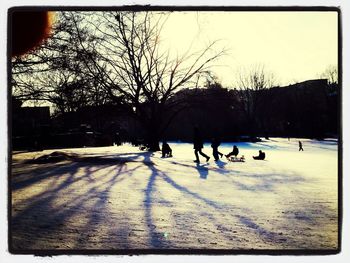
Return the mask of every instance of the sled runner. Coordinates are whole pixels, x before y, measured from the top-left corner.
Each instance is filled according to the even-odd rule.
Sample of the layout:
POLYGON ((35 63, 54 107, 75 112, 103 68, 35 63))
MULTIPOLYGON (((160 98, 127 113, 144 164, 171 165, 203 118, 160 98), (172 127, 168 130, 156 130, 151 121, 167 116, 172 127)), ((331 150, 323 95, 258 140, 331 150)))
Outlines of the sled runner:
POLYGON ((228 161, 233 162, 245 162, 245 158, 243 154, 241 157, 234 157, 232 156, 227 158, 228 161))

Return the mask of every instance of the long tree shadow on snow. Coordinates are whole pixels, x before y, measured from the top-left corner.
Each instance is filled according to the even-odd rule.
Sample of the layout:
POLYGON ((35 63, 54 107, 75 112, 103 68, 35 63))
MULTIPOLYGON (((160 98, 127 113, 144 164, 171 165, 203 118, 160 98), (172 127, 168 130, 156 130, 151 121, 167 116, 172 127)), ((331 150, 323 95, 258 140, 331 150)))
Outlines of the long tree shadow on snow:
MULTIPOLYGON (((81 236, 76 241, 73 248, 78 249, 83 249, 89 242, 89 238, 94 235, 88 231, 94 225, 94 231, 98 231, 98 226, 101 221, 101 214, 104 210, 107 203, 111 189, 115 184, 125 179, 126 174, 122 172, 125 164, 116 165, 112 159, 110 163, 102 162, 93 162, 95 168, 91 170, 91 163, 87 162, 76 162, 60 164, 55 164, 55 168, 51 169, 46 165, 43 169, 37 168, 28 173, 24 170, 16 175, 19 179, 11 180, 11 191, 15 191, 19 189, 24 189, 34 184, 38 184, 43 180, 47 179, 51 180, 46 189, 32 196, 28 199, 18 202, 11 207, 13 211, 10 225, 12 232, 12 241, 10 244, 11 248, 18 249, 42 249, 65 248, 72 248, 63 246, 67 233, 61 231, 67 222, 81 211, 85 209, 85 205, 93 198, 97 199, 88 207, 99 212, 91 213, 85 225, 77 236, 81 236), (92 184, 90 174, 104 169, 111 175, 108 181, 96 184, 92 184), (57 243, 53 244, 47 243, 47 247, 37 247, 36 243, 53 235, 57 243), (88 190, 80 193, 75 190, 76 183, 82 183, 87 186, 88 190), (30 241, 22 242, 20 236, 25 236, 30 235, 30 241), (55 203, 57 198, 61 195, 59 206, 55 203), (83 175, 79 175, 80 169, 85 169, 83 175), (62 201, 62 194, 67 197, 62 201), (124 177, 120 177, 122 173, 124 177)), ((136 155, 128 158, 135 159, 147 153, 139 153, 136 155)), ((131 176, 133 171, 129 169, 127 175, 131 176)), ((141 164, 135 168, 135 170, 143 164, 141 164)), ((126 249, 129 246, 125 244, 126 249)))
MULTIPOLYGON (((92 206, 96 208, 99 212, 90 214, 90 217, 81 229, 73 248, 78 249, 82 249, 86 247, 93 237, 94 231, 98 231, 99 225, 102 221, 101 213, 103 212, 107 204, 111 188, 126 177, 123 172, 123 167, 119 165, 115 169, 115 164, 112 159, 111 163, 97 162, 101 168, 91 169, 91 164, 82 162, 77 163, 73 163, 67 166, 60 166, 57 170, 45 171, 45 175, 41 175, 36 169, 36 174, 40 179, 34 178, 29 175, 26 182, 26 175, 22 175, 22 181, 14 182, 12 186, 15 189, 22 189, 40 181, 46 178, 52 177, 57 180, 50 184, 48 189, 41 193, 24 202, 23 205, 29 204, 12 218, 11 227, 16 238, 19 236, 12 244, 16 248, 34 248, 38 240, 45 239, 45 235, 54 235, 62 229, 68 220, 76 215, 92 197, 97 199, 92 206), (114 175, 101 185, 89 187, 87 191, 78 195, 73 201, 69 197, 70 193, 75 196, 77 194, 68 189, 82 180, 87 179, 86 185, 91 181, 90 174, 94 173, 99 169, 108 169, 109 173, 114 172, 114 175), (52 206, 56 199, 63 191, 68 198, 60 205, 52 206), (30 243, 21 244, 20 239, 21 234, 28 234, 28 230, 31 234, 32 238, 30 243), (82 167, 86 169, 85 176, 76 177, 79 171, 82 167), (58 183, 61 176, 65 176, 64 180, 58 183), (90 225, 95 225, 95 229, 91 231, 90 225), (29 220, 35 217, 35 220, 29 220)), ((227 207, 219 202, 207 198, 197 193, 178 183, 165 173, 157 169, 151 158, 152 153, 144 152, 131 155, 127 154, 131 160, 142 159, 142 163, 147 165, 151 172, 145 191, 144 203, 146 224, 148 228, 149 243, 152 248, 168 248, 172 246, 171 242, 165 238, 163 234, 158 231, 152 216, 152 208, 154 194, 156 193, 156 181, 161 179, 175 189, 195 200, 208 206, 222 213, 226 212, 227 207)), ((276 233, 269 231, 258 225, 251 219, 245 215, 242 210, 242 214, 231 215, 249 228, 253 229, 258 235, 267 240, 276 237, 276 233)), ((217 217, 212 214, 211 217, 216 220, 218 225, 224 225, 223 219, 217 217)), ((125 237, 123 248, 130 248, 132 245, 128 243, 127 237, 125 237)), ((198 169, 194 166, 183 164, 175 163, 198 171, 202 175, 198 169)), ((57 239, 64 243, 65 236, 57 234, 57 239)), ((254 190, 243 186, 239 186, 238 182, 233 182, 244 190, 254 190)), ((218 167, 216 171, 222 171, 225 176, 229 176, 222 168, 218 167)), ((210 170, 208 167, 204 174, 207 177, 210 170)), ((266 191, 269 187, 261 187, 261 190, 266 191)), ((133 171, 129 170, 128 175, 131 176, 133 171)))
MULTIPOLYGON (((155 165, 152 162, 149 166, 152 171, 152 175, 148 184, 146 194, 147 220, 152 226, 151 209, 152 208, 151 199, 152 193, 155 189, 154 185, 156 178, 161 178, 174 188, 194 199, 200 202, 203 202, 210 207, 222 213, 226 214, 225 210, 230 208, 216 201, 211 200, 177 183, 176 181, 166 174, 156 169, 155 165)), ((247 185, 234 180, 230 180, 238 189, 248 191, 273 191, 274 185, 276 184, 295 183, 299 183, 305 180, 301 177, 294 174, 288 174, 287 176, 276 173, 272 173, 267 175, 247 174, 245 175, 241 172, 235 171, 234 174, 244 178, 245 177, 255 178, 262 181, 254 185, 247 185)), ((240 223, 251 229, 259 236, 266 241, 272 242, 276 241, 282 243, 288 242, 285 238, 281 237, 280 233, 270 231, 255 223, 252 219, 248 217, 246 212, 242 211, 249 209, 245 207, 239 214, 232 214, 232 217, 238 219, 240 223)), ((195 169, 200 173, 200 177, 203 176, 207 177, 208 174, 211 169, 206 168, 203 175, 201 169, 197 165, 193 166, 172 161, 171 163, 177 165, 181 165, 187 168, 195 169)), ((219 163, 218 168, 212 168, 217 172, 222 172, 223 175, 230 177, 231 171, 226 171, 219 163)), ((223 219, 218 218, 212 214, 211 215, 207 214, 208 218, 212 221, 216 218, 218 228, 222 228, 223 223, 219 223, 223 219)), ((153 237, 151 242, 153 247, 159 247, 162 241, 153 237)), ((292 239, 287 240, 290 244, 294 242, 292 239)), ((226 234, 224 234, 229 239, 233 239, 226 234)), ((240 180, 237 176, 234 179, 240 180)))
POLYGON ((170 241, 166 239, 166 236, 162 233, 156 230, 157 226, 156 226, 152 217, 152 202, 153 194, 156 190, 155 184, 161 172, 156 168, 154 163, 150 160, 151 154, 149 153, 148 155, 144 155, 144 159, 148 166, 151 171, 151 174, 149 178, 145 192, 144 204, 145 208, 145 216, 146 222, 148 229, 149 238, 149 242, 152 248, 167 248, 171 247, 170 241))
MULTIPOLYGON (((141 152, 122 154, 116 154, 102 155, 90 156, 66 154, 62 152, 61 158, 57 160, 52 160, 49 158, 42 158, 45 157, 50 156, 50 154, 44 155, 32 160, 25 160, 21 165, 25 165, 26 169, 21 172, 17 172, 16 175, 11 177, 11 190, 18 190, 30 186, 50 177, 55 176, 58 174, 69 172, 70 167, 77 165, 81 167, 87 167, 93 165, 104 166, 116 165, 120 164, 122 165, 128 162, 139 162, 139 158, 149 153, 141 152)), ((17 163, 16 166, 20 166, 17 163)))
POLYGON ((271 171, 271 173, 266 174, 250 173, 252 172, 246 173, 242 171, 238 171, 233 168, 227 167, 227 163, 220 160, 214 164, 218 167, 207 167, 207 165, 198 165, 194 166, 173 161, 170 163, 177 165, 185 167, 191 169, 196 169, 199 174, 201 178, 208 178, 210 171, 216 172, 217 175, 221 175, 226 177, 234 186, 241 190, 248 191, 264 191, 262 192, 271 191, 269 192, 275 191, 275 187, 283 184, 283 185, 292 183, 294 184, 303 183, 305 182, 305 178, 289 171, 285 171, 285 174, 278 171, 271 171), (253 179, 257 181, 256 183, 252 184, 247 184, 243 182, 247 179, 253 179))
MULTIPOLYGON (((152 174, 147 185, 145 201, 146 211, 146 220, 151 235, 150 242, 153 248, 163 248, 170 244, 168 241, 163 239, 161 234, 155 231, 156 226, 153 224, 152 213, 152 192, 156 190, 154 185, 157 178, 161 178, 162 179, 174 188, 193 199, 210 207, 223 214, 227 214, 227 209, 231 208, 226 205, 216 201, 211 200, 191 190, 186 187, 179 184, 169 176, 163 172, 156 169, 155 165, 153 163, 148 167, 152 170, 152 174)), ((265 240, 269 241, 278 240, 276 239, 282 240, 278 233, 273 232, 267 230, 253 222, 253 220, 246 216, 235 214, 231 216, 236 218, 243 224, 247 227, 255 231, 257 235, 258 235, 265 240)), ((216 224, 217 228, 225 228, 225 224, 222 218, 216 216, 212 213, 207 212, 206 210, 204 215, 207 216, 209 221, 216 224)), ((231 239, 233 237, 224 232, 223 234, 227 239, 231 239)), ((226 223, 230 225, 231 221, 226 223)))

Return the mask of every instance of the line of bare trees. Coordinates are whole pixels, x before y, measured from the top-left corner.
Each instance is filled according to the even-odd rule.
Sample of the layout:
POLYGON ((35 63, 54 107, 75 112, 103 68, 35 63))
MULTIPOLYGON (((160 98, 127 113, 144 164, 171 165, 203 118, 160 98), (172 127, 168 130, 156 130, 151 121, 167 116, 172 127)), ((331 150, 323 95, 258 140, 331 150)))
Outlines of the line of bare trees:
POLYGON ((187 52, 183 55, 174 57, 170 55, 169 50, 162 46, 161 32, 166 22, 168 14, 145 12, 59 12, 57 16, 57 22, 54 26, 52 37, 39 48, 27 56, 14 58, 12 62, 12 95, 21 100, 44 101, 51 102, 59 113, 74 111, 79 107, 86 105, 99 105, 109 103, 123 106, 129 109, 130 115, 139 121, 146 134, 146 142, 151 150, 159 150, 158 142, 162 134, 176 114, 186 107, 184 101, 172 100, 173 95, 181 88, 187 85, 192 85, 209 69, 213 62, 225 53, 225 49, 217 48, 218 42, 209 43, 203 50, 192 52, 187 52))
MULTIPOLYGON (((210 70, 215 61, 226 53, 225 49, 220 47, 218 42, 209 43, 204 49, 195 51, 188 50, 182 55, 175 56, 164 46, 161 38, 163 29, 167 21, 169 13, 141 12, 58 12, 51 37, 37 49, 23 57, 12 58, 12 95, 21 101, 48 102, 54 106, 57 115, 76 111, 80 108, 86 106, 115 105, 122 107, 141 124, 145 138, 150 150, 159 150, 158 142, 174 118, 188 107, 194 97, 179 95, 178 91, 185 87, 198 87, 200 80, 204 78, 206 87, 223 87, 210 70)), ((276 80, 273 74, 268 72, 263 65, 257 65, 238 71, 236 87, 239 91, 234 101, 244 114, 250 135, 267 129, 269 116, 273 111, 269 102, 271 88, 277 86, 276 80)), ((330 87, 336 87, 338 73, 336 67, 330 65, 321 76, 328 79, 330 87)), ((195 97, 203 93, 190 93, 195 97)))
POLYGON ((266 130, 265 117, 269 115, 270 103, 265 99, 268 97, 270 89, 274 87, 278 86, 276 79, 273 73, 266 70, 264 65, 257 64, 247 68, 240 68, 237 73, 237 89, 241 90, 240 94, 242 103, 241 107, 246 117, 247 122, 249 125, 251 134, 256 134, 258 127, 262 127, 260 129, 266 130))

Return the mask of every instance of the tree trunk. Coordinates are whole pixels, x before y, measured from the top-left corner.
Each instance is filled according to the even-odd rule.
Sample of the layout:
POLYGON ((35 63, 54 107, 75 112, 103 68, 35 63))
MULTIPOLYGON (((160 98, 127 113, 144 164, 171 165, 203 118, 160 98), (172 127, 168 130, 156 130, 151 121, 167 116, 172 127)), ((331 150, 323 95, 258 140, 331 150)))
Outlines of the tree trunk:
POLYGON ((147 133, 146 141, 146 145, 148 149, 148 150, 153 152, 155 151, 159 151, 160 149, 159 145, 160 137, 158 135, 158 131, 157 133, 156 129, 150 129, 147 133))
POLYGON ((148 146, 148 150, 154 152, 156 151, 160 151, 159 142, 159 140, 155 138, 156 139, 149 140, 149 142, 147 142, 148 146))
POLYGON ((154 125, 147 125, 146 130, 146 136, 145 140, 146 144, 148 150, 153 152, 155 151, 159 151, 160 149, 159 144, 160 138, 158 126, 153 124, 154 125))

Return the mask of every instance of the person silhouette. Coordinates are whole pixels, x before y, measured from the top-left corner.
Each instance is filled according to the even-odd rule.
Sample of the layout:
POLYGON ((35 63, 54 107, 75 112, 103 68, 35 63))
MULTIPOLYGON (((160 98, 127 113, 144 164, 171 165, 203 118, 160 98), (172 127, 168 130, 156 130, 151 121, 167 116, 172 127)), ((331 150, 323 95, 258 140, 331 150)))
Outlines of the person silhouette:
POLYGON ((259 150, 259 155, 257 156, 253 156, 253 159, 258 160, 264 160, 265 158, 265 153, 263 151, 259 150))
POLYGON ((228 158, 233 155, 233 156, 237 157, 239 153, 239 150, 237 146, 235 145, 234 144, 232 152, 231 151, 230 153, 226 155, 225 154, 226 158, 228 158))
POLYGON ((300 140, 299 142, 299 151, 304 151, 303 148, 302 142, 300 140))
POLYGON ((213 156, 216 162, 217 161, 219 160, 219 155, 220 155, 222 159, 223 154, 218 151, 218 147, 220 146, 220 142, 215 138, 214 139, 213 137, 211 146, 213 149, 213 156))
POLYGON ((201 163, 200 162, 199 158, 198 153, 204 157, 205 157, 207 162, 209 161, 210 157, 206 155, 206 154, 202 152, 203 145, 203 141, 198 127, 196 126, 194 129, 194 137, 193 141, 194 147, 193 146, 196 159, 194 162, 199 163, 201 163))
POLYGON ((172 150, 167 142, 164 140, 162 144, 162 158, 168 157, 172 157, 172 150))

